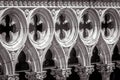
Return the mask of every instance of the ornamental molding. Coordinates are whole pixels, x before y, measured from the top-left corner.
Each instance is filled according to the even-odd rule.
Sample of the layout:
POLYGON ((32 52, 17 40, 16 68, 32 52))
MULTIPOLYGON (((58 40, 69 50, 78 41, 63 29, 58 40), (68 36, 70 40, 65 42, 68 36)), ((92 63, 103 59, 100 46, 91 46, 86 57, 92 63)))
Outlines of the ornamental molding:
POLYGON ((12 7, 13 8, 7 8, 1 11, 1 13, 0 17, 1 17, 0 21, 2 21, 2 19, 8 15, 8 16, 12 14, 14 17, 13 21, 14 20, 15 21, 11 22, 11 24, 15 25, 13 24, 17 25, 12 27, 15 27, 15 31, 18 31, 14 33, 14 31, 10 30, 12 31, 8 31, 10 32, 8 33, 11 38, 12 35, 12 40, 9 40, 9 42, 6 41, 7 32, 6 31, 6 36, 1 34, 0 37, 1 37, 1 41, 0 39, 2 45, 8 50, 11 51, 15 51, 22 47, 24 44, 27 38, 27 22, 25 21, 27 21, 23 11, 21 9, 12 7), (19 21, 17 22, 13 22, 16 21, 19 21))
POLYGON ((78 1, 80 0, 76 1, 62 1, 64 2, 60 1, 52 1, 52 0, 48 2, 49 1, 43 1, 45 0, 41 1, 37 1, 39 0, 33 1, 27 0, 21 1, 23 0, 16 1, 10 0, 8 1, 4 0, 0 0, 0 6, 47 6, 51 7, 60 6, 66 6, 81 7, 119 7, 120 6, 120 2, 118 1, 114 2, 116 1, 112 2, 108 1, 106 2, 102 1, 104 2, 100 1, 88 1, 90 2, 84 1, 78 1))
MULTIPOLYGON (((117 9, 113 8, 106 8, 106 9, 102 11, 101 20, 101 24, 104 22, 104 18, 107 14, 108 15, 110 16, 111 24, 115 24, 111 26, 114 26, 112 27, 108 26, 110 27, 109 32, 110 34, 110 32, 113 33, 108 36, 104 36, 106 35, 104 33, 106 32, 101 29, 102 36, 104 40, 105 40, 107 44, 115 44, 119 39, 119 35, 120 37, 119 32, 120 34, 120 29, 119 24, 120 26, 119 19, 120 21, 119 12, 117 9), (113 29, 114 27, 114 31, 113 29)), ((107 30, 109 29, 107 28, 106 28, 107 30)), ((102 26, 103 25, 101 25, 101 26, 102 26)))

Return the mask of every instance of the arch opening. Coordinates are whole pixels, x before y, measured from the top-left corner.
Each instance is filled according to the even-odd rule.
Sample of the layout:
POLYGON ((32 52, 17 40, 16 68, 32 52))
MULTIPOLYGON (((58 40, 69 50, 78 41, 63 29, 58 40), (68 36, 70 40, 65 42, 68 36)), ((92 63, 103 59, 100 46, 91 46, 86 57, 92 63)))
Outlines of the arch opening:
POLYGON ((67 80, 71 80, 75 79, 76 80, 80 80, 80 75, 79 77, 77 70, 79 66, 80 68, 81 63, 79 62, 78 55, 79 55, 74 47, 73 47, 69 55, 68 63, 68 67, 71 68, 71 74, 70 74, 68 78, 67 76, 67 80))
POLYGON ((44 62, 43 63, 43 68, 46 72, 46 78, 45 76, 44 80, 56 80, 56 79, 52 73, 53 68, 54 69, 57 69, 57 65, 55 61, 55 54, 53 57, 53 54, 51 50, 49 48, 47 52, 48 53, 46 53, 44 62))
POLYGON ((114 69, 113 70, 113 71, 110 76, 110 80, 119 80, 120 78, 119 73, 120 75, 120 70, 119 66, 120 62, 120 57, 119 46, 117 45, 116 44, 113 51, 112 60, 112 61, 115 65, 114 69))
POLYGON ((91 75, 90 74, 89 80, 102 80, 102 76, 100 72, 98 71, 100 71, 98 67, 99 67, 102 62, 102 61, 100 57, 100 53, 98 48, 97 47, 96 45, 93 50, 93 51, 91 59, 91 64, 94 65, 94 70, 91 75))
POLYGON ((30 57, 27 56, 24 52, 25 51, 21 51, 21 52, 18 57, 18 62, 15 67, 15 71, 18 75, 19 73, 19 80, 28 80, 27 75, 26 77, 27 73, 26 75, 27 72, 32 72, 33 71, 31 65, 30 61, 31 63, 30 59, 31 61, 30 57))

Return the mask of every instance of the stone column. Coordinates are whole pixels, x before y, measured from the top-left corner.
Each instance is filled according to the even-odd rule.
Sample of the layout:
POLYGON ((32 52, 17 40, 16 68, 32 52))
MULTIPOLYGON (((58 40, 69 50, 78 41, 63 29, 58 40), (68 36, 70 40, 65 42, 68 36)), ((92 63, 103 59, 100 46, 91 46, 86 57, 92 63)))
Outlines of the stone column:
POLYGON ((26 78, 29 80, 43 80, 44 77, 45 79, 46 73, 45 71, 41 72, 26 72, 26 78))
MULTIPOLYGON (((18 76, 20 75, 16 74, 14 75, 7 75, 8 80, 19 80, 19 77, 18 76)), ((7 79, 2 79, 5 80, 7 79)))
POLYGON ((75 72, 77 72, 80 77, 80 80, 89 80, 90 73, 91 74, 94 70, 94 66, 90 65, 92 66, 81 66, 79 65, 75 67, 75 72))
POLYGON ((110 75, 113 71, 114 65, 113 63, 109 64, 97 64, 97 68, 99 72, 100 72, 102 76, 102 80, 109 80, 110 79, 110 75))
POLYGON ((56 79, 57 80, 66 80, 67 76, 68 78, 71 73, 71 69, 69 68, 66 69, 52 69, 51 75, 52 74, 56 79))

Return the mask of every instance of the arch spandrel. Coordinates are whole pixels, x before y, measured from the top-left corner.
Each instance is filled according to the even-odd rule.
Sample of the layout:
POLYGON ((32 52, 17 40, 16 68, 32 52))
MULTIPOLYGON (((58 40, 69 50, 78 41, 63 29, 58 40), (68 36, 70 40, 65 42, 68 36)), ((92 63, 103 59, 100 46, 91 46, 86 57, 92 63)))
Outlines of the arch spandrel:
POLYGON ((101 28, 101 31, 103 39, 105 40, 107 44, 114 44, 118 41, 119 37, 119 32, 120 34, 119 30, 120 31, 119 25, 120 27, 119 19, 120 21, 120 16, 118 10, 114 8, 108 8, 104 10, 103 11, 101 17, 101 26, 102 28, 102 22, 104 22, 104 19, 103 18, 107 15, 110 17, 108 22, 109 22, 108 26, 107 27, 106 26, 104 30, 101 28), (105 33, 105 29, 108 30, 106 31, 110 33, 109 36, 105 36, 104 33, 105 33), (109 25, 110 23, 110 27, 109 25))
POLYGON ((90 46, 90 45, 94 45, 98 40, 100 35, 100 28, 101 30, 100 25, 100 20, 97 10, 93 8, 86 8, 82 10, 81 9, 79 20, 78 19, 79 25, 79 34, 80 38, 83 42, 84 44, 90 46))
POLYGON ((72 46, 75 42, 77 38, 78 34, 78 22, 76 13, 73 9, 69 8, 63 8, 61 9, 57 12, 55 16, 55 21, 54 19, 55 23, 55 35, 56 39, 60 45, 64 47, 68 47, 72 46))
POLYGON ((1 10, 0 18, 1 24, 1 31, 2 29, 1 34, 1 40, 0 40, 3 46, 8 50, 13 51, 17 50, 23 46, 27 38, 27 24, 26 20, 27 21, 24 13, 21 9, 12 7, 10 8, 8 8, 1 10), (12 39, 8 41, 7 41, 6 37, 7 38, 9 37, 12 39), (5 24, 8 26, 10 27, 5 27, 5 24), (8 23, 5 22, 7 21, 8 23))

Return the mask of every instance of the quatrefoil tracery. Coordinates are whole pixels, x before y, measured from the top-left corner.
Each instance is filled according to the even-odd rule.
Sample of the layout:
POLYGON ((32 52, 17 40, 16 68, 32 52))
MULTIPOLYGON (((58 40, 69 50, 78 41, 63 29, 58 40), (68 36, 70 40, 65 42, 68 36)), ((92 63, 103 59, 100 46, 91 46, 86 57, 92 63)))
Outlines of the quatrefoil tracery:
POLYGON ((36 41, 37 41, 44 38, 46 33, 47 23, 45 20, 45 18, 40 15, 37 15, 37 14, 33 16, 31 20, 30 27, 30 29, 29 30, 35 42, 36 41))
POLYGON ((15 41, 18 37, 20 33, 20 26, 19 28, 17 27, 21 25, 20 24, 18 17, 15 15, 10 14, 12 15, 7 15, 2 18, 0 25, 0 34, 4 43, 11 43, 15 41))
POLYGON ((88 13, 87 13, 82 16, 82 20, 81 20, 79 28, 82 34, 83 38, 89 38, 93 33, 93 28, 95 27, 93 21, 92 22, 90 15, 89 17, 88 13))
POLYGON ((115 20, 112 14, 109 13, 104 15, 104 19, 102 23, 102 29, 105 37, 109 37, 113 36, 115 30, 116 24, 115 25, 115 20))
POLYGON ((56 31, 58 35, 61 40, 65 39, 65 38, 70 36, 71 30, 71 25, 69 21, 70 21, 68 17, 64 14, 62 14, 58 17, 55 27, 56 25, 56 31))

